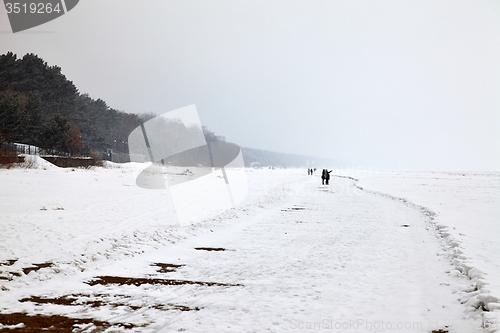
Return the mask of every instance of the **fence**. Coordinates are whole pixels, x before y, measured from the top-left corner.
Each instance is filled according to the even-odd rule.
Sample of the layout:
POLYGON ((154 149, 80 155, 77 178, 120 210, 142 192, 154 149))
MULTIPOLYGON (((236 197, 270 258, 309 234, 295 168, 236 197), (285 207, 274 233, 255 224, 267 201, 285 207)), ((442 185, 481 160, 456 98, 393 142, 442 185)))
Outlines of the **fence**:
POLYGON ((6 164, 19 163, 24 161, 24 156, 19 155, 38 155, 51 163, 61 167, 89 167, 101 163, 90 156, 90 150, 87 148, 62 148, 58 147, 46 148, 41 148, 34 146, 25 144, 13 143, 2 143, 0 146, 4 153, 0 154, 0 164, 6 164))
POLYGON ((38 147, 24 144, 10 143, 2 143, 2 150, 9 152, 14 152, 19 154, 32 155, 39 155, 40 153, 40 148, 38 147))
POLYGON ((25 144, 13 143, 2 143, 2 150, 9 152, 15 152, 19 154, 31 155, 54 156, 77 157, 88 157, 90 154, 90 150, 87 148, 64 148, 58 147, 46 148, 42 148, 35 146, 25 144))

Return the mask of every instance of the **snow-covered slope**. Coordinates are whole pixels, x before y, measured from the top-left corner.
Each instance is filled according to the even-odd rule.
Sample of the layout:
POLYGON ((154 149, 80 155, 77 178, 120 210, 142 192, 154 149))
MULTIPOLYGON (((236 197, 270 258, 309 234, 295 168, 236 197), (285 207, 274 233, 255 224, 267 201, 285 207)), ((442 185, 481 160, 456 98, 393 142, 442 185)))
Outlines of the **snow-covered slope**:
MULTIPOLYGON (((485 320, 491 331, 499 327, 480 308, 471 308, 472 300, 485 295, 486 273, 494 279, 495 263, 481 265, 481 274, 473 281, 457 270, 457 260, 469 264, 478 249, 476 234, 469 233, 452 249, 439 225, 448 226, 430 203, 408 195, 414 204, 394 199, 400 194, 392 191, 390 180, 379 176, 380 185, 388 180, 387 194, 381 195, 364 189, 383 192, 375 183, 334 177, 331 186, 322 186, 318 176, 308 176, 305 169, 246 169, 250 193, 242 204, 215 217, 185 226, 179 225, 168 190, 148 190, 135 186, 135 174, 146 166, 108 164, 107 168, 81 169, 63 169, 52 167, 0 170, 0 324, 28 331, 44 320, 54 327, 66 327, 69 318, 75 318, 66 329, 151 332, 270 332, 319 330, 344 332, 380 331, 429 332, 440 329, 456 332, 480 332, 485 320), (474 281, 478 290, 470 289, 474 281)), ((477 196, 490 193, 472 178, 469 184, 477 184, 477 196)), ((411 194, 418 195, 418 190, 401 181, 411 194)))

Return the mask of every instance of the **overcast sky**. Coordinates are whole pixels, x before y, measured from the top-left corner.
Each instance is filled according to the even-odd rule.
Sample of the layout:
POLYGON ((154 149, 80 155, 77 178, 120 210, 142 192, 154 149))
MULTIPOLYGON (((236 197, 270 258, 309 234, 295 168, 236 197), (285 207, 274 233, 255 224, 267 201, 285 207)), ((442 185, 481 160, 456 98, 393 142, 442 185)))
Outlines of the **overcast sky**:
POLYGON ((326 1, 249 1, 81 0, 74 9, 58 19, 24 32, 12 34, 5 9, 0 7, 0 53, 11 51, 21 56, 28 52, 37 54, 51 65, 58 65, 81 92, 104 100, 113 108, 132 113, 162 113, 191 104, 196 104, 202 123, 231 142, 247 147, 333 158, 353 167, 370 166, 382 169, 455 170, 500 170, 500 1, 462 0, 326 1))

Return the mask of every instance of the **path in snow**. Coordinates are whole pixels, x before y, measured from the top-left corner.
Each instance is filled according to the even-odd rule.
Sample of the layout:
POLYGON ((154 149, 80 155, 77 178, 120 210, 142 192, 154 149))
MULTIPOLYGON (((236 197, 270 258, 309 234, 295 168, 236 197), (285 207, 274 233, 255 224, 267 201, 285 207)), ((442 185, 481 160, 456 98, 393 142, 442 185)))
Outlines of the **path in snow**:
POLYGON ((358 179, 357 185, 362 186, 365 190, 378 192, 382 195, 409 202, 414 206, 419 206, 434 217, 433 222, 443 242, 443 248, 448 254, 455 268, 450 274, 461 274, 470 279, 470 284, 476 291, 467 295, 463 299, 474 313, 478 307, 485 309, 483 315, 486 320, 492 322, 500 322, 500 244, 499 240, 500 229, 500 172, 402 172, 380 171, 370 172, 362 171, 358 173, 346 171, 358 179))
POLYGON ((186 265, 182 275, 185 279, 195 279, 202 276, 209 280, 244 284, 243 288, 229 288, 217 294, 208 288, 197 293, 195 305, 203 307, 202 311, 189 313, 185 319, 174 320, 164 327, 200 332, 206 331, 249 332, 298 330, 303 331, 313 327, 341 331, 355 331, 406 328, 410 331, 428 331, 444 327, 451 322, 459 322, 463 309, 452 293, 463 281, 459 278, 452 282, 445 272, 451 268, 448 261, 436 255, 439 251, 439 245, 433 233, 427 227, 424 216, 419 212, 400 203, 355 190, 347 180, 336 180, 338 192, 331 192, 329 187, 318 186, 315 179, 309 182, 284 205, 259 213, 223 232, 223 236, 210 234, 189 240, 190 247, 205 246, 226 248, 233 251, 199 253, 195 256, 180 257, 180 261, 186 265))
POLYGON ((140 332, 259 332, 308 331, 312 329, 340 332, 382 331, 427 332, 454 323, 450 332, 477 332, 478 322, 461 320, 464 308, 457 300, 458 291, 463 289, 467 281, 460 277, 452 277, 445 272, 452 268, 447 258, 439 256, 440 246, 424 214, 403 203, 357 190, 348 179, 334 180, 335 186, 319 186, 317 177, 310 177, 293 185, 293 190, 284 201, 254 207, 244 214, 181 241, 132 257, 123 257, 93 266, 89 262, 87 270, 78 276, 56 276, 44 286, 44 280, 32 287, 31 294, 45 298, 74 295, 81 305, 56 305, 48 303, 24 302, 21 306, 29 312, 58 313, 116 323, 132 323, 140 332), (101 284, 90 285, 82 283, 99 276, 133 277, 222 283, 234 286, 204 285, 199 283, 166 285, 156 284, 129 285, 101 284), (160 273, 153 263, 185 265, 160 273), (223 251, 195 250, 199 247, 227 249, 223 251), (179 311, 181 305, 192 311, 179 311))

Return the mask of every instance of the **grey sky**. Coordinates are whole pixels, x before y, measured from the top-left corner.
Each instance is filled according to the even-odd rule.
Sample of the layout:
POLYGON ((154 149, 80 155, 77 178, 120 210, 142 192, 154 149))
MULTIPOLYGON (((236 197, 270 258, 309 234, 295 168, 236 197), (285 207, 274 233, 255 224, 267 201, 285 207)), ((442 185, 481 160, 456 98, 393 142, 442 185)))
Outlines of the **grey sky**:
POLYGON ((79 89, 94 98, 102 98, 113 108, 136 113, 150 112, 161 113, 195 103, 202 123, 217 133, 242 146, 292 153, 330 157, 354 167, 361 166, 396 169, 500 170, 500 2, 496 0, 448 1, 383 1, 246 1, 82 0, 71 12, 51 22, 24 32, 12 34, 4 7, 0 9, 0 54, 11 50, 21 56, 28 52, 36 53, 50 64, 62 67, 64 73, 79 89))

